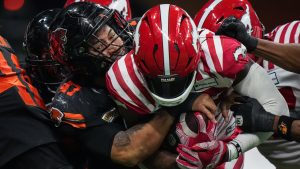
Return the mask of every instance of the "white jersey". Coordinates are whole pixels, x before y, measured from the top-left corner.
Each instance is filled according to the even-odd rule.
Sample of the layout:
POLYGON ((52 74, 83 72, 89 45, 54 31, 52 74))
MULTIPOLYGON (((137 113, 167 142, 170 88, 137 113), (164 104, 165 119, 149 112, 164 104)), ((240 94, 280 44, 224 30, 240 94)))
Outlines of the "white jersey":
MULTIPOLYGON (((267 71, 274 83, 278 88, 281 93, 284 97, 288 104, 290 110, 292 110, 298 112, 300 111, 300 74, 295 73, 287 71, 278 66, 277 66, 272 63, 268 61, 264 60, 263 62, 263 66, 267 71)), ((272 41, 278 43, 297 43, 297 45, 300 41, 300 21, 294 21, 290 23, 289 23, 276 27, 273 31, 268 34, 267 33, 267 38, 272 41)))
MULTIPOLYGON (((281 93, 284 97, 287 102, 292 116, 300 118, 300 74, 293 73, 285 70, 279 67, 268 61, 264 60, 263 63, 263 67, 267 70, 269 75, 274 83, 278 88, 281 93)), ((263 144, 259 148, 260 152, 265 156, 279 169, 296 169, 300 168, 300 144, 294 141, 293 142, 282 140, 270 140, 263 144)), ((266 35, 267 39, 274 42, 279 43, 295 43, 299 44, 300 40, 300 21, 294 21, 277 27, 271 32, 266 35)))

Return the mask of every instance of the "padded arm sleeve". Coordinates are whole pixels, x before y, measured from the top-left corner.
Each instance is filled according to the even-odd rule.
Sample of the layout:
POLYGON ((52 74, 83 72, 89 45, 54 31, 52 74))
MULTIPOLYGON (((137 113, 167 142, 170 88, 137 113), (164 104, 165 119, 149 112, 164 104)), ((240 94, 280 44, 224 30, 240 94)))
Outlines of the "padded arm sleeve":
MULTIPOLYGON (((234 86, 235 91, 242 95, 251 97, 257 99, 262 105, 266 111, 270 112, 276 115, 285 115, 289 116, 289 110, 287 104, 284 99, 263 68, 261 68, 258 64, 254 63, 250 68, 245 78, 238 83, 238 84, 234 86)), ((234 139, 241 147, 243 153, 257 146, 269 138, 273 133, 271 132, 258 132, 256 133, 243 133, 239 135, 234 139)))

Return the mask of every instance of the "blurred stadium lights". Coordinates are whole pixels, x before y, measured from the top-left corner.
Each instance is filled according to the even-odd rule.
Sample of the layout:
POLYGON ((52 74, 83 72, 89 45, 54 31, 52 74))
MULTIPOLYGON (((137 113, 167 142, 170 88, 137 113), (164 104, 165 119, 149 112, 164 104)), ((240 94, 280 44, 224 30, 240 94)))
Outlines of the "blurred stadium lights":
POLYGON ((24 4, 24 0, 5 0, 3 1, 4 5, 4 9, 5 9, 9 11, 16 11, 22 8, 24 4))

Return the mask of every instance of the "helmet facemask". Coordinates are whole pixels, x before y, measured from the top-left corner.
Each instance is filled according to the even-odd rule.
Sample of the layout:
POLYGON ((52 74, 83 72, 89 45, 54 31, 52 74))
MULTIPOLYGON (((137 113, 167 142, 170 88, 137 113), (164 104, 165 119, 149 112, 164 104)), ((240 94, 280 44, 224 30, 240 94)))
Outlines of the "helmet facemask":
MULTIPOLYGON (((73 53, 78 56, 71 58, 71 70, 81 74, 90 75, 101 75, 105 74, 113 62, 118 58, 126 54, 132 47, 132 35, 130 26, 120 14, 114 10, 108 10, 107 14, 100 14, 93 19, 94 24, 89 24, 88 27, 82 27, 87 29, 86 35, 82 41, 78 44, 74 45, 71 49, 75 49, 75 53, 73 53)), ((87 18, 87 20, 92 20, 91 18, 87 18)))

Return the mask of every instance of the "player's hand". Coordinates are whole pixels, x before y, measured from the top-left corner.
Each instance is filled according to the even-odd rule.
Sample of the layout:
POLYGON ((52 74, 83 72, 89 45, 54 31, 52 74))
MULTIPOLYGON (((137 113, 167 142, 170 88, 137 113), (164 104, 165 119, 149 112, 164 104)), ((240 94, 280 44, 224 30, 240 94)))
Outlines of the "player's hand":
POLYGON ((275 117, 276 116, 272 114, 264 110, 264 109, 260 103, 255 99, 246 96, 240 97, 235 98, 235 101, 241 103, 239 104, 232 105, 230 109, 234 112, 234 115, 236 119, 236 123, 243 131, 250 132, 255 132, 259 131, 266 132, 274 131, 273 129, 275 117))
POLYGON ((257 39, 248 34, 245 26, 240 20, 232 16, 225 19, 220 27, 216 32, 216 35, 225 35, 233 38, 236 39, 246 46, 247 50, 250 52, 256 49, 258 41, 257 39))
POLYGON ((192 105, 192 109, 193 111, 197 111, 202 113, 206 115, 211 121, 215 123, 217 122, 215 118, 215 113, 217 109, 215 103, 209 95, 205 93, 199 95, 195 100, 192 105))
POLYGON ((204 117, 198 112, 188 112, 190 113, 185 113, 181 114, 179 121, 176 126, 176 134, 179 138, 180 144, 187 146, 192 146, 197 143, 202 142, 207 142, 215 139, 215 135, 216 123, 214 123, 208 120, 205 121, 204 117))
POLYGON ((179 154, 176 159, 177 164, 179 168, 184 169, 195 169, 210 168, 214 168, 224 162, 226 162, 227 148, 227 146, 225 142, 219 141, 213 140, 215 141, 199 143, 191 147, 188 147, 183 145, 179 145, 177 149, 177 151, 179 154))
POLYGON ((236 94, 238 93, 232 92, 230 95, 224 96, 221 98, 220 106, 222 115, 225 119, 226 122, 229 122, 229 110, 232 104, 233 106, 234 102, 234 98, 239 96, 241 95, 236 94))

